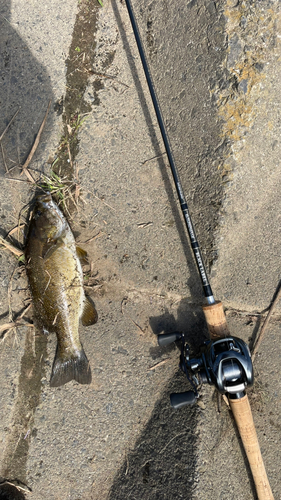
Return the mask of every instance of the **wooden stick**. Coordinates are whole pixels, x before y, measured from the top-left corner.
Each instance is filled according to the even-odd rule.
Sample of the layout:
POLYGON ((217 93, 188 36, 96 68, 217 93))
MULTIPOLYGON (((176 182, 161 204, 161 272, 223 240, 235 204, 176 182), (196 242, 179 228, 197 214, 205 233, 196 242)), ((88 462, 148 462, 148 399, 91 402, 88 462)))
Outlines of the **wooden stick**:
MULTIPOLYGON (((247 395, 239 399, 229 399, 229 403, 233 413, 244 447, 250 466, 259 500, 274 500, 267 476, 261 454, 252 414, 247 395)), ((230 336, 230 334, 224 312, 222 302, 216 302, 215 304, 207 306, 203 306, 203 310, 207 324, 211 339, 214 340, 230 336)))
POLYGON ((9 172, 6 161, 5 156, 3 145, 1 141, 0 141, 2 156, 6 172, 6 173, 10 173, 9 172))

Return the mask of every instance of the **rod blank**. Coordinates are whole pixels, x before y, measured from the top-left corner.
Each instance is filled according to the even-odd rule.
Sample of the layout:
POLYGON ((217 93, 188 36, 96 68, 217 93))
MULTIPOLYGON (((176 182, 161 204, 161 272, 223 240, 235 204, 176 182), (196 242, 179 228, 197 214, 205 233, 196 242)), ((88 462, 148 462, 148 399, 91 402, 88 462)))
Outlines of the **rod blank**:
POLYGON ((139 32, 133 12, 130 0, 125 0, 140 56, 150 93, 164 144, 170 165, 178 196, 187 229, 196 263, 202 283, 204 294, 210 304, 215 302, 210 284, 208 278, 207 273, 193 224, 189 212, 188 207, 176 167, 162 115, 154 87, 153 83, 147 63, 139 32))

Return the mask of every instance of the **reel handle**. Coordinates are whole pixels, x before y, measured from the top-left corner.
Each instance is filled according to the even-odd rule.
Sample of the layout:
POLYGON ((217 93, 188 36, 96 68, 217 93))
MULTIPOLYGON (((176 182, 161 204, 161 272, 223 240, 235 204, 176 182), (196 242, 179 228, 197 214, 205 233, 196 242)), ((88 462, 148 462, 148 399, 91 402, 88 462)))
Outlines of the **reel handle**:
POLYGON ((182 334, 178 332, 174 332, 172 333, 162 334, 158 335, 158 345, 162 347, 164 347, 182 338, 182 334))
POLYGON ((170 394, 170 397, 171 405, 174 409, 178 409, 188 404, 194 404, 196 400, 196 396, 194 392, 192 391, 186 391, 188 392, 178 393, 174 393, 170 394))

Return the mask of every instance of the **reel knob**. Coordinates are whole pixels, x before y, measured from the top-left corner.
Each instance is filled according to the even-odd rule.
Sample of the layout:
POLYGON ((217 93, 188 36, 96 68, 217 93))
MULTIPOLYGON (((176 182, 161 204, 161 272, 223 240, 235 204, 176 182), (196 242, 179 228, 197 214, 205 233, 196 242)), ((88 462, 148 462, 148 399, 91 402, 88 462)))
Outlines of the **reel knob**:
POLYGON ((158 342, 159 346, 163 347, 168 345, 182 338, 182 334, 178 332, 174 332, 172 333, 162 334, 158 335, 158 342))
POLYGON ((196 400, 196 396, 195 392, 191 391, 186 391, 188 392, 178 393, 172 393, 170 396, 171 405, 174 409, 178 409, 188 404, 194 404, 196 400))

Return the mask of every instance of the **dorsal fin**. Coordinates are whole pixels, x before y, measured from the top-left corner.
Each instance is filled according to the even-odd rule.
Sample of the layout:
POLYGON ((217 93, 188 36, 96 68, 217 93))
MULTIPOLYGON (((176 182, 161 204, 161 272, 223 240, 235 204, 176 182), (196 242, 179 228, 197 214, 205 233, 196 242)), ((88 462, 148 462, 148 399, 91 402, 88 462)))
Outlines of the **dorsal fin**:
POLYGON ((77 255, 82 265, 85 265, 89 263, 88 261, 87 252, 80 247, 78 246, 76 246, 76 249, 77 255))

